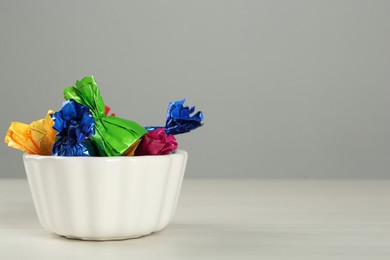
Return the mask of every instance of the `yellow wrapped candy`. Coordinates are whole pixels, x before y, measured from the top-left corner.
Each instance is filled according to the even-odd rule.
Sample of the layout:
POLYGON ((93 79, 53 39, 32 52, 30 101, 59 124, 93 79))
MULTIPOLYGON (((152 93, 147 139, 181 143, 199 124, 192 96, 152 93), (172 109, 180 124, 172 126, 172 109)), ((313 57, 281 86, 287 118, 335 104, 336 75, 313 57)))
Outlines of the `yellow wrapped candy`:
POLYGON ((135 152, 135 151, 140 143, 141 141, 141 139, 140 139, 138 140, 134 143, 134 144, 130 146, 128 150, 122 155, 126 156, 134 156, 135 152))
POLYGON ((29 125, 23 123, 17 122, 13 122, 12 121, 5 138, 5 142, 11 147, 21 150, 30 154, 48 155, 52 155, 52 148, 55 141, 55 137, 57 132, 51 127, 55 124, 50 115, 55 111, 49 110, 45 118, 33 122, 29 125))

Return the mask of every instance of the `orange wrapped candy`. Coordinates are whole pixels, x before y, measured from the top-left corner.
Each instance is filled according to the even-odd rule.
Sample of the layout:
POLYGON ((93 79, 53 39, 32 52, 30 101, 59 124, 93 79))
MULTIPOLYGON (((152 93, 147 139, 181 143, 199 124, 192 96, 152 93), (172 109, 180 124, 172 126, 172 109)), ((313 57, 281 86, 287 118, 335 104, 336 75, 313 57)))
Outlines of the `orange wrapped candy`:
POLYGON ((142 139, 137 140, 134 144, 132 144, 129 148, 123 155, 124 156, 133 156, 135 155, 135 151, 139 145, 142 139))
POLYGON ((13 122, 12 121, 5 138, 5 142, 11 147, 21 150, 30 154, 47 155, 52 155, 52 148, 55 141, 57 131, 51 127, 55 124, 50 115, 55 111, 49 110, 45 118, 33 122, 29 125, 23 123, 17 122, 13 122))

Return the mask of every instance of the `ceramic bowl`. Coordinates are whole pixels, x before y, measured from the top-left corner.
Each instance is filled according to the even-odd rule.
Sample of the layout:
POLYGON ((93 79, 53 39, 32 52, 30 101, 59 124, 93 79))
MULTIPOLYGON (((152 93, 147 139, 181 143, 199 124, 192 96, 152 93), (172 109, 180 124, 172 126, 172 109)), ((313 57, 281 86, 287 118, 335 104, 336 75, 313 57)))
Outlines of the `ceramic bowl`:
POLYGON ((24 154, 23 158, 27 176, 37 214, 41 224, 47 230, 66 237, 87 240, 112 240, 132 238, 143 236, 159 231, 165 228, 173 216, 177 204, 187 160, 187 152, 179 150, 170 155, 122 157, 70 157, 44 156, 24 154))

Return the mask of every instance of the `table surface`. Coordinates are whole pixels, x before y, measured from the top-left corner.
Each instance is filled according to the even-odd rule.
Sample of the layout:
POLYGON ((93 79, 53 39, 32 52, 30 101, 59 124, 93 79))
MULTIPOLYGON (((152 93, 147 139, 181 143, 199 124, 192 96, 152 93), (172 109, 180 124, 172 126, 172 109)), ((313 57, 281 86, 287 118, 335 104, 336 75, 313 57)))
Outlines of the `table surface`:
POLYGON ((317 259, 386 259, 390 259, 390 181, 376 180, 201 180, 185 179, 183 185, 175 218, 165 230, 142 238, 119 241, 100 242, 71 240, 50 233, 41 228, 35 212, 27 181, 23 180, 0 180, 0 259, 165 259, 317 259))

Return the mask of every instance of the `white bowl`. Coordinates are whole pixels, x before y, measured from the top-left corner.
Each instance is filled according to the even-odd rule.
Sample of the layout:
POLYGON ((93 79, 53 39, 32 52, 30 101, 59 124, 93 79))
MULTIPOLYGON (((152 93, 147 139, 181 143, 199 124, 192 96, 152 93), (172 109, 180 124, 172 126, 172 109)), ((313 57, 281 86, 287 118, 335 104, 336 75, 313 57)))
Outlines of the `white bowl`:
POLYGON ((44 156, 24 154, 23 158, 27 176, 38 217, 43 227, 47 230, 69 238, 74 238, 86 240, 111 240, 133 238, 147 235, 165 228, 173 216, 177 203, 187 160, 187 152, 179 150, 170 155, 122 157, 70 157, 44 156))

